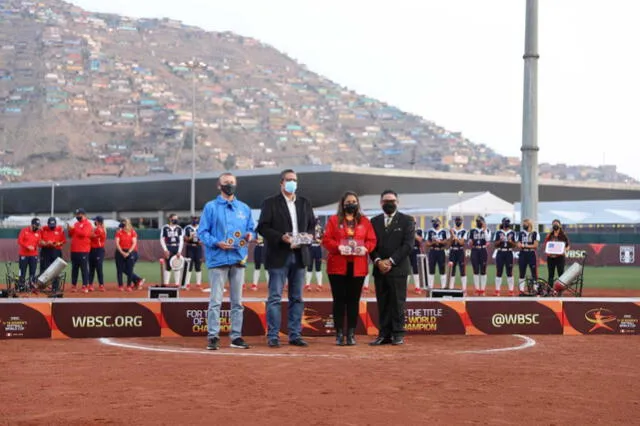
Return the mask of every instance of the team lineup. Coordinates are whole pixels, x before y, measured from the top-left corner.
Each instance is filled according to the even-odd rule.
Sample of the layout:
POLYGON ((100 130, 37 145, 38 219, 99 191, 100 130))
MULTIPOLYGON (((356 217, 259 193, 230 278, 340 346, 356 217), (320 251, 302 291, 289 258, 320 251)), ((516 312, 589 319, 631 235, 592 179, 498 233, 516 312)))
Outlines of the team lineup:
MULTIPOLYGON (((475 297, 487 294, 487 269, 492 248, 496 268, 494 296, 501 296, 503 278, 506 274, 508 296, 516 296, 513 268, 516 256, 519 268, 518 294, 523 295, 526 273, 537 279, 540 236, 531 220, 525 218, 518 233, 512 229, 511 221, 505 217, 493 235, 482 217, 477 217, 471 231, 465 230, 463 217, 455 217, 451 228, 447 229, 438 217, 432 218, 430 230, 416 229, 416 219, 399 211, 401 201, 394 190, 385 190, 380 197, 381 213, 369 219, 361 210, 358 195, 350 191, 345 192, 334 215, 329 217, 324 227, 314 213, 310 200, 296 194, 298 181, 295 171, 289 169, 281 172, 279 192, 263 201, 257 226, 248 205, 236 199, 237 183, 234 174, 224 172, 218 179, 219 195, 205 205, 201 217, 193 216, 190 224, 181 228, 177 214, 169 215, 167 224, 160 229, 160 243, 163 253, 160 285, 172 284, 189 291, 194 271, 196 288, 202 287, 202 264, 207 264, 210 298, 208 313, 208 350, 220 349, 220 314, 223 297, 227 284, 230 292, 231 348, 249 349, 242 337, 243 305, 242 301, 249 245, 254 244, 252 290, 257 290, 262 267, 266 270, 268 292, 266 310, 268 347, 280 348, 282 294, 287 289, 287 332, 289 345, 304 347, 301 322, 304 310, 303 292, 312 290, 313 277, 318 291, 323 289, 323 261, 326 253, 326 271, 332 296, 337 345, 355 345, 355 331, 361 294, 369 289, 369 280, 372 275, 379 309, 380 335, 370 345, 404 344, 404 310, 409 282, 413 279, 414 291, 419 294, 436 286, 436 271, 439 276, 439 287, 453 289, 456 273, 460 275, 462 293, 467 295, 466 250, 470 251, 475 297), (425 270, 420 279, 419 264, 422 260, 425 270)), ((102 216, 88 220, 82 208, 75 210, 75 223, 67 225, 66 232, 52 216, 42 230, 37 217, 18 236, 20 281, 34 283, 39 256, 41 273, 62 256, 62 248, 70 237, 71 277, 72 291, 77 291, 78 279, 82 281, 81 292, 93 292, 96 278, 99 291, 104 291, 103 266, 106 236, 102 216)), ((145 280, 134 272, 138 256, 138 237, 129 220, 121 219, 115 238, 117 279, 120 292, 143 288, 145 280)), ((565 253, 571 247, 559 221, 555 220, 545 240, 546 248, 557 242, 561 250, 550 252, 545 248, 549 269, 549 283, 564 273, 565 253)))

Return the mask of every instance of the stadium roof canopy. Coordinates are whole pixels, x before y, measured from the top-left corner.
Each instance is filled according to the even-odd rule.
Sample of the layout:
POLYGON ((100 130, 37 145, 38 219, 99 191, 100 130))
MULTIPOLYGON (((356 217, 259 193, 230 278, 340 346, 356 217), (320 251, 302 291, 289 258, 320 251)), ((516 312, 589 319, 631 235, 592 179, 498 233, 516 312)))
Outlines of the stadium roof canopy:
MULTIPOLYGON (((486 215, 491 213, 512 216, 514 211, 514 205, 488 192, 475 192, 473 193, 399 194, 399 209, 405 213, 443 216, 452 217, 456 215, 474 215, 479 214, 486 215)), ((374 195, 365 195, 359 197, 362 210, 368 215, 381 213, 380 200, 380 194, 374 195)), ((319 216, 335 214, 337 210, 338 202, 316 208, 315 213, 319 216)))
MULTIPOLYGON (((152 216, 164 216, 168 212, 188 212, 190 205, 190 175, 157 175, 153 176, 107 179, 88 179, 58 182, 38 182, 7 184, 0 185, 0 216, 13 215, 48 214, 50 210, 52 185, 55 191, 55 211, 57 216, 64 217, 78 207, 84 207, 89 214, 102 214, 109 218, 116 213, 133 217, 152 216)), ((379 169, 337 165, 295 167, 299 175, 299 193, 309 198, 315 207, 336 202, 347 188, 361 194, 378 194, 388 187, 401 194, 446 193, 462 191, 466 193, 489 192, 509 202, 520 202, 520 181, 519 177, 491 176, 393 169, 379 169)), ((609 184, 554 181, 541 179, 539 193, 542 201, 596 200, 603 199, 640 199, 640 185, 620 184, 609 184)), ((252 208, 259 208, 264 198, 279 191, 279 170, 268 169, 234 171, 238 179, 238 196, 252 208)), ((217 193, 216 185, 219 172, 198 173, 196 181, 196 210, 201 210, 206 202, 215 197, 217 193)))
MULTIPOLYGON (((567 225, 594 224, 640 224, 640 199, 635 200, 616 200, 549 202, 541 202, 538 207, 539 213, 537 223, 548 225, 555 219, 559 219, 562 223, 567 225)), ((503 216, 496 215, 492 215, 487 218, 487 223, 492 224, 498 224, 503 216)), ((519 224, 520 218, 520 203, 515 204, 514 218, 519 224)))

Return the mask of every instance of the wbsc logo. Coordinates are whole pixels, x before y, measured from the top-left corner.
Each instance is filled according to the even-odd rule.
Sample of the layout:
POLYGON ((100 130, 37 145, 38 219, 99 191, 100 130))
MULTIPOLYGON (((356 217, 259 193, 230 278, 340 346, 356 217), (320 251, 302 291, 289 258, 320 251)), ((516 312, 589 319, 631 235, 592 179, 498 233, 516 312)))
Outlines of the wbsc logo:
POLYGON ((504 325, 540 325, 539 314, 526 314, 522 313, 508 314, 497 313, 492 316, 491 321, 492 327, 500 328, 504 325))

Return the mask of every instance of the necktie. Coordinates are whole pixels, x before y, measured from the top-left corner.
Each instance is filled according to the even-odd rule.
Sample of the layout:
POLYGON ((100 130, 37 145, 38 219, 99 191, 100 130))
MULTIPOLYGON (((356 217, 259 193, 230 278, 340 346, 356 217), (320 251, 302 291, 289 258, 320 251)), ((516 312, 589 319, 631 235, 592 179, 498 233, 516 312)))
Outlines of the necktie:
POLYGON ((391 222, 392 217, 390 216, 386 216, 385 219, 385 228, 387 228, 391 222))

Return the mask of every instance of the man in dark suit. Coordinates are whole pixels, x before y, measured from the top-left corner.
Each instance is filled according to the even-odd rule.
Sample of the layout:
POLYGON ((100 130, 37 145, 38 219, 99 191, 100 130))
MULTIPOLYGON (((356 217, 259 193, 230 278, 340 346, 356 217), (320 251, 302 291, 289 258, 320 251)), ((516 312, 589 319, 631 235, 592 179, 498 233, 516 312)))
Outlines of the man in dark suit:
POLYGON ((373 271, 379 315, 379 335, 370 345, 375 346, 388 344, 399 345, 404 343, 405 306, 407 286, 407 278, 411 271, 410 256, 415 240, 415 222, 413 218, 397 211, 398 202, 398 194, 392 190, 385 190, 381 195, 381 205, 384 213, 374 217, 371 221, 377 238, 377 246, 370 254, 375 266, 373 271))
POLYGON ((298 247, 292 246, 292 237, 299 233, 313 234, 315 227, 315 218, 310 201, 295 194, 297 187, 297 174, 289 168, 280 173, 280 193, 265 199, 262 205, 257 231, 265 240, 266 255, 265 264, 269 277, 268 281, 267 322, 267 337, 269 347, 279 347, 279 335, 281 320, 281 301, 284 284, 288 281, 288 322, 289 344, 300 347, 309 345, 301 338, 302 327, 301 322, 304 311, 302 295, 306 268, 311 262, 309 247, 305 245, 298 247))

